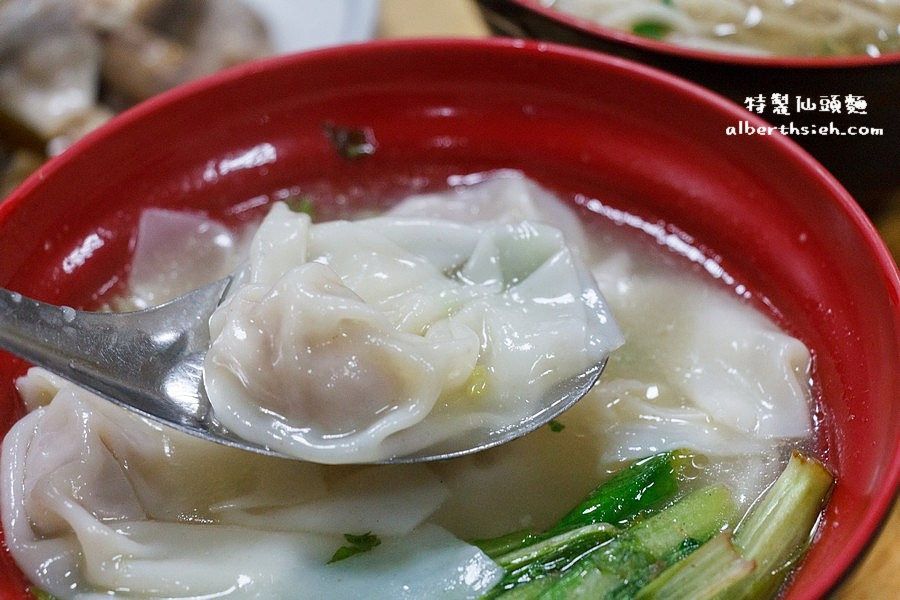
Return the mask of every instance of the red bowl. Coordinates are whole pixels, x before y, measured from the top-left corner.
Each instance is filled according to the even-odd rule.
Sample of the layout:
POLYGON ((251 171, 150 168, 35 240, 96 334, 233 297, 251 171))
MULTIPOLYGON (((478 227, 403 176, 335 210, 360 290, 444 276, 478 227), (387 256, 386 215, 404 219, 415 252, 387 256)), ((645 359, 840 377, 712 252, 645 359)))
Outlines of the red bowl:
POLYGON ((875 58, 865 55, 814 57, 751 57, 686 48, 603 26, 543 5, 539 0, 477 0, 482 15, 495 33, 513 37, 537 39, 578 46, 642 62, 681 76, 712 89, 742 105, 747 98, 763 95, 768 102, 761 115, 774 125, 784 126, 791 137, 829 169, 868 211, 877 212, 892 195, 900 192, 900 154, 896 150, 896 124, 900 122, 900 51, 875 58), (808 99, 815 103, 832 95, 864 97, 868 105, 866 114, 829 113, 817 110, 796 112, 797 99, 808 99), (790 115, 773 114, 769 99, 773 93, 785 94, 791 101, 790 115), (851 126, 883 130, 883 135, 837 135, 832 127, 846 133, 851 126), (826 134, 808 133, 813 128, 826 127, 826 134))
MULTIPOLYGON (((736 140, 723 132, 740 119, 764 125, 728 101, 685 81, 627 61, 571 48, 509 40, 388 42, 319 51, 241 67, 169 92, 125 113, 41 168, 0 206, 0 285, 42 300, 89 308, 120 288, 128 267, 138 213, 147 206, 192 208, 234 222, 260 217, 261 205, 297 189, 340 211, 381 202, 401 192, 443 186, 446 176, 501 167, 518 168, 579 206, 585 220, 598 219, 586 198, 638 214, 697 246, 753 292, 758 304, 813 350, 821 393, 818 445, 839 479, 817 541, 790 588, 788 598, 819 598, 835 585, 871 540, 892 502, 900 477, 900 380, 895 373, 900 349, 900 281, 895 265, 866 217, 846 192, 820 165, 784 136, 759 136, 736 140), (324 124, 369 128, 378 144, 375 154, 354 160, 341 159, 323 131, 324 124)), ((6 354, 0 356, 0 426, 4 431, 22 411, 11 381, 26 366, 6 354)), ((22 597, 23 580, 8 558, 0 571, 0 597, 22 597)))

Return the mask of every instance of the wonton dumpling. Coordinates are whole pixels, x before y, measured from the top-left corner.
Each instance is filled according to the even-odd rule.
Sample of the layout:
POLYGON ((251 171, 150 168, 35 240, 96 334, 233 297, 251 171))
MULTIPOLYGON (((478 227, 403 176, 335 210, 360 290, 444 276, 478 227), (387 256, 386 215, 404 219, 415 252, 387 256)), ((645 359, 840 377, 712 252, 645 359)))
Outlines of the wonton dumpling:
POLYGON ((587 268, 570 251, 561 232, 549 226, 531 222, 464 224, 432 219, 387 217, 311 225, 307 215, 291 213, 284 204, 277 204, 264 221, 251 244, 251 261, 244 281, 210 319, 212 341, 204 369, 206 389, 217 418, 234 433, 288 455, 324 463, 372 462, 416 452, 454 435, 481 427, 499 430, 529 417, 546 388, 599 362, 622 341, 587 268))
POLYGON ((766 317, 721 290, 701 285, 685 285, 684 278, 669 274, 638 272, 624 253, 617 253, 594 268, 595 275, 626 334, 626 344, 610 360, 601 382, 590 394, 605 407, 596 414, 597 433, 605 438, 607 460, 631 459, 656 450, 689 447, 713 456, 758 455, 778 440, 795 440, 807 437, 812 430, 809 401, 810 354, 802 342, 780 331, 766 317))
POLYGON ((60 598, 93 599, 117 590, 125 597, 156 598, 227 597, 237 599, 353 598, 369 585, 368 598, 431 598, 436 591, 461 600, 478 597, 494 584, 502 571, 475 547, 462 543, 444 529, 425 522, 446 499, 446 489, 425 465, 368 466, 338 473, 317 464, 282 460, 228 448, 160 427, 38 369, 32 369, 18 384, 34 409, 5 436, 1 466, 8 475, 0 506, 6 542, 18 565, 36 585, 60 598), (329 558, 344 542, 344 532, 379 534, 383 543, 364 557, 328 565, 329 558), (413 580, 420 587, 413 593, 404 587, 413 580))
POLYGON ((405 333, 394 328, 387 318, 357 297, 331 270, 319 263, 309 263, 291 271, 273 287, 245 286, 239 290, 213 322, 217 331, 219 318, 226 321, 210 349, 205 368, 207 391, 219 419, 226 427, 246 437, 245 428, 254 433, 254 438, 276 450, 319 462, 371 462, 381 457, 372 453, 372 445, 381 445, 389 435, 419 423, 430 411, 448 379, 464 382, 478 355, 478 339, 471 331, 448 328, 421 336, 405 333), (459 369, 453 362, 461 357, 464 363, 459 369))

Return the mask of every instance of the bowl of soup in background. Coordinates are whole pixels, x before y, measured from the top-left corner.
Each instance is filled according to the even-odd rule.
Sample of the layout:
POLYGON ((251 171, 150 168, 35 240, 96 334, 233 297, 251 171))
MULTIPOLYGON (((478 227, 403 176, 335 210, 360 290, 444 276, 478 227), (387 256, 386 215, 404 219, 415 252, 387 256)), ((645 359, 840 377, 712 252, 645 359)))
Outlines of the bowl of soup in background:
MULTIPOLYGON (((237 226, 259 218, 261 209, 288 194, 308 195, 323 214, 378 208, 403 194, 445 188, 450 177, 499 169, 517 169, 571 203, 587 223, 603 214, 633 215, 674 248, 692 248, 681 257, 692 269, 712 274, 715 285, 739 294, 812 349, 816 382, 814 451, 835 474, 837 482, 812 547, 788 588, 787 598, 819 598, 833 588, 866 548, 892 504, 900 477, 900 383, 895 370, 900 344, 900 280, 894 263, 864 213, 841 186, 798 146, 783 136, 731 137, 724 130, 739 119, 761 127, 765 122, 700 87, 636 63, 564 46, 497 39, 380 42, 273 59, 237 68, 169 92, 123 114, 42 167, 0 206, 0 285, 44 301, 82 308, 95 308, 122 289, 127 276, 139 214, 149 207, 195 211, 237 226), (362 153, 348 153, 334 132, 349 132, 365 144, 362 153)), ((5 353, 0 358, 0 421, 4 432, 24 413, 13 383, 27 366, 5 353)), ((26 598, 24 578, 6 553, 0 571, 0 592, 8 598, 26 598)), ((628 229, 635 220, 623 217, 617 225, 628 229)))
MULTIPOLYGON (((832 173, 870 213, 877 213, 900 189, 900 156, 896 151, 896 123, 900 122, 900 51, 896 50, 899 23, 894 23, 893 46, 876 56, 865 54, 838 54, 817 56, 751 55, 722 50, 713 46, 690 47, 650 37, 662 35, 654 19, 647 20, 644 35, 599 24, 597 19, 556 8, 552 2, 537 0, 478 0, 479 9, 494 33, 515 37, 538 39, 574 45, 639 61, 687 78, 724 95, 783 130, 808 151, 832 173)), ((759 134, 746 128, 736 129, 735 136, 744 137, 759 134)), ((678 10, 664 6, 662 2, 659 10, 678 10)), ((586 0, 580 5, 590 6, 590 0, 586 0)))

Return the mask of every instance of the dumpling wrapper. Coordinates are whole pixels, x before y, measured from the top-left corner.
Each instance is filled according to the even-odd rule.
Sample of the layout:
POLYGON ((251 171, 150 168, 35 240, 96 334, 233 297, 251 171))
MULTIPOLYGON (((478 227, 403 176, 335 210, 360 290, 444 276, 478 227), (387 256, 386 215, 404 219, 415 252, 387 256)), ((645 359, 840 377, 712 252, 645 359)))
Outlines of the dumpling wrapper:
POLYGON ((143 211, 140 217, 129 279, 130 293, 127 298, 118 299, 115 304, 115 310, 135 310, 157 305, 226 276, 234 270, 246 252, 246 236, 230 230, 223 225, 202 215, 158 208, 150 208, 143 211), (189 255, 193 260, 184 260, 189 255))
POLYGON ((460 600, 479 597, 493 585, 503 572, 478 549, 462 542, 442 528, 425 522, 446 499, 446 489, 426 466, 359 467, 347 472, 326 472, 322 465, 275 459, 206 442, 157 425, 98 398, 39 369, 32 369, 18 384, 33 410, 5 436, 1 467, 6 475, 0 506, 6 542, 17 563, 35 584, 59 598, 95 599, 117 590, 124 597, 155 598, 306 599, 359 597, 360 591, 370 588, 367 598, 432 598, 435 593, 460 600), (369 532, 379 535, 383 543, 365 555, 327 564, 335 550, 346 543, 342 534, 369 532))
POLYGON ((276 203, 251 242, 251 260, 243 282, 210 319, 212 342, 204 367, 205 386, 217 419, 233 433, 290 456, 322 463, 374 462, 415 453, 459 434, 482 428, 498 432, 529 418, 548 388, 599 363, 623 341, 586 266, 568 247, 560 230, 533 222, 465 224, 435 219, 387 217, 311 225, 309 217, 276 203))

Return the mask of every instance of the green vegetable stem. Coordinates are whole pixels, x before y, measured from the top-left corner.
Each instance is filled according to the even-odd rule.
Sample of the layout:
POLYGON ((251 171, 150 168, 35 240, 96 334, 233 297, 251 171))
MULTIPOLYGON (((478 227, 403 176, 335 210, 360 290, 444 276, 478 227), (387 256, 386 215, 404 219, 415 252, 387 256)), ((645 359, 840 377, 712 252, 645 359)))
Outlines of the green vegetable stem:
POLYGON ((589 598, 593 599, 630 597, 659 572, 660 566, 679 558, 686 543, 689 548, 697 541, 706 541, 725 527, 734 516, 735 506, 730 491, 722 485, 713 485, 688 494, 669 507, 634 525, 586 555, 565 572, 559 580, 538 598, 547 600, 589 598))
POLYGON ((554 578, 588 552, 621 533, 621 528, 630 524, 653 508, 661 506, 672 499, 678 490, 679 481, 697 457, 685 451, 672 451, 661 453, 636 461, 596 488, 546 532, 520 531, 494 538, 472 542, 508 571, 493 593, 508 598, 530 597, 548 587, 548 582, 531 583, 539 579, 554 578))
POLYGON ((675 599, 680 598, 730 600, 773 597, 781 586, 787 574, 797 563, 807 548, 812 533, 833 483, 833 477, 822 464, 795 451, 781 475, 739 524, 732 538, 726 534, 720 535, 680 562, 668 568, 636 595, 636 600, 675 599))
POLYGON ((620 525, 626 525, 642 512, 674 496, 678 489, 680 477, 694 461, 695 455, 683 450, 659 453, 636 461, 599 486, 548 531, 546 535, 554 535, 589 524, 602 522, 620 525))
POLYGON ((726 486, 714 485, 683 494, 678 488, 695 456, 683 451, 658 454, 632 463, 592 492, 545 534, 523 531, 480 542, 481 546, 507 573, 487 597, 505 600, 619 599, 652 600, 743 600, 773 597, 805 552, 833 484, 833 477, 821 463, 795 451, 780 476, 740 522, 732 534, 728 529, 736 518, 734 500, 726 486))
POLYGON ((763 598, 772 596, 782 584, 789 571, 793 569, 808 548, 813 531, 831 491, 834 477, 822 463, 795 450, 784 471, 737 527, 734 534, 734 545, 743 557, 755 561, 756 567, 753 572, 729 588, 723 597, 730 599, 763 598))

